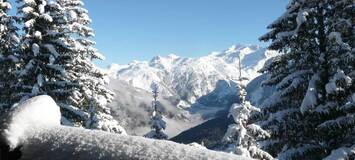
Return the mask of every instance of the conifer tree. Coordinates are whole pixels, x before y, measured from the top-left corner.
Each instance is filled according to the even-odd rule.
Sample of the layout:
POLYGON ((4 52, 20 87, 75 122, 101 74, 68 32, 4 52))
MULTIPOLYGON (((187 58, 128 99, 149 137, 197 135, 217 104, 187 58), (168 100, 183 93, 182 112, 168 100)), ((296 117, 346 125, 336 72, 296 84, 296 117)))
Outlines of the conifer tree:
POLYGON ((158 98, 159 88, 157 84, 155 83, 153 83, 151 87, 152 87, 152 91, 154 100, 153 99, 152 106, 153 110, 151 115, 151 119, 149 123, 150 123, 151 127, 152 130, 143 137, 145 137, 155 139, 167 139, 168 137, 163 131, 166 127, 166 123, 163 119, 163 117, 161 109, 157 108, 159 107, 159 102, 157 98, 158 98))
POLYGON ((15 71, 19 62, 18 57, 18 53, 17 49, 19 41, 17 32, 18 28, 15 25, 15 18, 7 13, 12 9, 11 4, 6 0, 0 0, 0 113, 11 107, 15 102, 16 104, 16 99, 14 99, 10 96, 14 94, 14 86, 16 82, 15 75, 15 71))
POLYGON ((106 106, 112 97, 112 93, 105 86, 104 74, 92 62, 94 59, 102 57, 93 46, 95 43, 89 39, 94 35, 92 29, 88 27, 91 21, 87 14, 87 10, 80 7, 84 4, 80 1, 63 1, 59 0, 56 2, 44 0, 18 0, 21 4, 18 10, 21 16, 21 20, 24 24, 24 31, 25 35, 22 41, 21 48, 21 60, 24 65, 18 76, 19 80, 18 87, 20 91, 17 96, 24 100, 39 95, 49 95, 54 98, 61 108, 63 114, 62 123, 66 125, 81 126, 91 129, 97 129, 119 133, 125 133, 124 129, 120 127, 110 114, 110 109, 106 106))
POLYGON ((58 60, 62 59, 62 55, 58 52, 56 47, 59 46, 56 41, 59 34, 52 16, 47 0, 36 0, 26 1, 18 0, 21 6, 17 9, 20 16, 20 20, 24 26, 23 30, 24 34, 20 47, 21 50, 20 59, 23 65, 18 76, 19 80, 18 85, 19 91, 17 95, 22 101, 35 96, 45 94, 50 95, 55 98, 59 97, 54 95, 60 91, 62 87, 66 82, 65 77, 65 71, 62 63, 58 60))
MULTIPOLYGON (((291 0, 285 13, 268 27, 271 31, 259 39, 266 41, 271 40, 272 42, 268 49, 276 50, 285 53, 270 60, 261 71, 265 73, 269 74, 270 78, 264 82, 264 85, 271 85, 276 86, 277 92, 262 105, 263 111, 263 119, 260 123, 263 128, 271 131, 271 138, 265 141, 265 149, 270 153, 280 159, 298 159, 302 158, 315 159, 319 159, 325 157, 334 146, 329 142, 334 140, 341 143, 327 134, 325 137, 315 135, 323 135, 321 129, 326 119, 332 119, 339 115, 339 109, 349 101, 351 101, 351 97, 354 92, 353 87, 352 75, 354 62, 352 45, 354 45, 352 31, 349 32, 349 24, 353 26, 353 22, 349 18, 349 12, 346 20, 345 15, 337 5, 347 3, 348 9, 353 11, 353 2, 348 1, 316 0, 307 1, 301 0, 291 0), (344 32, 339 32, 332 29, 338 22, 334 23, 334 21, 342 21, 348 23, 344 32), (334 90, 341 91, 337 98, 338 100, 335 104, 331 98, 334 90), (336 41, 340 42, 340 35, 349 36, 344 42, 349 44, 343 44, 335 43, 336 41), (346 90, 346 93, 340 90, 346 90), (341 13, 337 15, 336 12, 341 13)), ((344 135, 354 131, 354 121, 348 119, 343 121, 346 127, 339 131, 344 135)), ((342 116, 348 116, 346 112, 342 112, 342 116)))
POLYGON ((64 28, 67 37, 64 41, 70 46, 70 51, 68 51, 72 58, 67 66, 67 75, 77 83, 76 87, 72 92, 70 99, 72 104, 70 105, 63 104, 65 111, 66 117, 72 117, 67 119, 70 123, 76 117, 89 117, 83 120, 83 125, 87 128, 101 129, 107 131, 125 134, 125 131, 111 115, 111 112, 107 105, 112 99, 113 93, 106 88, 107 80, 104 73, 99 68, 94 65, 93 61, 96 59, 101 60, 105 57, 94 48, 95 42, 90 39, 94 36, 94 30, 90 28, 91 20, 89 17, 88 12, 84 7, 82 0, 57 0, 57 3, 62 7, 65 12, 66 18, 65 24, 61 24, 64 28), (82 111, 85 113, 75 112, 78 110, 82 111))
POLYGON ((240 74, 238 80, 239 104, 234 104, 230 109, 228 117, 231 116, 233 117, 234 123, 228 126, 228 129, 226 133, 223 138, 223 142, 227 147, 226 151, 230 152, 247 157, 251 157, 253 158, 270 160, 274 158, 268 153, 262 150, 260 146, 257 141, 261 139, 264 139, 270 136, 269 133, 262 129, 259 125, 253 123, 253 114, 260 112, 260 109, 253 106, 246 99, 247 94, 244 83, 243 85, 243 80, 248 80, 242 77, 240 58, 239 56, 239 72, 240 74))
POLYGON ((325 91, 326 95, 324 101, 319 101, 314 109, 307 110, 308 112, 317 117, 321 117, 320 123, 317 127, 317 132, 321 142, 326 150, 327 154, 332 153, 330 159, 355 159, 355 73, 355 52, 354 47, 355 43, 354 20, 355 2, 351 0, 333 1, 328 0, 328 2, 331 9, 325 25, 329 27, 326 33, 326 52, 327 58, 325 64, 327 68, 327 84, 325 84, 325 91), (345 153, 340 155, 337 153, 345 153))

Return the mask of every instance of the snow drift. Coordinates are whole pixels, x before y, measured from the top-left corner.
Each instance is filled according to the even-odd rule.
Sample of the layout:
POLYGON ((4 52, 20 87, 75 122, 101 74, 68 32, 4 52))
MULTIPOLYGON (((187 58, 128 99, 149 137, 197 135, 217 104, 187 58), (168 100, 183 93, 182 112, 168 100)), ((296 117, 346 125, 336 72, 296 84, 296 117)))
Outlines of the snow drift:
POLYGON ((60 124, 60 113, 59 108, 51 98, 47 96, 40 96, 29 100, 21 104, 12 111, 8 118, 2 126, 3 128, 1 138, 6 139, 6 143, 11 146, 11 149, 21 147, 22 154, 21 159, 25 160, 38 159, 49 159, 53 160, 74 159, 103 159, 108 160, 113 159, 144 160, 160 159, 169 160, 181 159, 192 160, 207 159, 216 160, 221 159, 225 160, 240 159, 248 159, 230 154, 206 150, 200 147, 196 147, 179 144, 172 142, 147 139, 142 137, 129 136, 114 134, 106 132, 62 126, 60 124))

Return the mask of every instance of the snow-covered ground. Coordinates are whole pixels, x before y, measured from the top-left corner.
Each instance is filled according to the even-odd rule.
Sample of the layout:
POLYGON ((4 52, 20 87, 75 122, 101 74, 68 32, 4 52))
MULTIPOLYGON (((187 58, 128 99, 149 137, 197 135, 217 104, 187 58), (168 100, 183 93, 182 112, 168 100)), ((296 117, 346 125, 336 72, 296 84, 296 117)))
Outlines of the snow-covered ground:
POLYGON ((198 160, 202 159, 211 160, 224 159, 222 160, 248 159, 236 155, 212 151, 200 147, 178 144, 173 142, 148 139, 142 137, 128 136, 109 133, 100 131, 88 130, 77 128, 61 126, 60 123, 61 116, 59 108, 51 98, 47 96, 40 96, 29 100, 20 105, 15 108, 1 126, 3 129, 1 135, 1 139, 5 139, 7 144, 13 149, 21 146, 22 160, 30 160, 34 159, 43 160, 47 159, 56 160, 76 159, 80 160, 93 159, 103 159, 107 160, 114 159, 141 160, 198 160))

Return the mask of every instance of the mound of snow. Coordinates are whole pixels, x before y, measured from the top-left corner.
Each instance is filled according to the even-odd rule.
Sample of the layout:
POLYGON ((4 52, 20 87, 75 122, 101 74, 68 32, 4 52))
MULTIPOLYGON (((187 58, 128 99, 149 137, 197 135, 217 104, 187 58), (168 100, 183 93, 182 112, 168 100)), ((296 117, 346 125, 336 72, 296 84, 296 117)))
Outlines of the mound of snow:
POLYGON ((27 135, 33 132, 36 132, 44 128, 49 128, 53 126, 59 126, 61 117, 60 109, 52 98, 48 96, 39 96, 28 100, 22 103, 15 107, 9 116, 9 120, 6 120, 5 125, 6 129, 4 129, 2 133, 11 149, 15 148, 21 143, 25 143, 27 135))
POLYGON ((248 159, 236 155, 213 151, 208 150, 192 146, 185 145, 167 141, 147 139, 142 137, 126 136, 108 133, 106 132, 80 129, 60 126, 60 127, 51 128, 43 132, 29 138, 27 143, 23 145, 23 160, 42 159, 60 160, 69 159, 97 159, 114 160, 118 159, 133 160, 198 160, 202 159, 209 160, 222 160, 248 159))
POLYGON ((3 135, 8 142, 7 142, 13 149, 21 145, 22 160, 43 159, 59 160, 74 159, 80 160, 89 159, 98 159, 112 160, 116 159, 143 160, 153 160, 157 159, 172 160, 198 160, 202 159, 209 160, 221 159, 225 160, 244 159, 248 159, 236 155, 212 151, 196 147, 179 144, 173 142, 148 139, 141 137, 128 136, 110 133, 101 131, 89 130, 79 128, 60 126, 60 120, 61 118, 59 108, 51 98, 47 96, 40 96, 29 100, 21 104, 12 111, 6 124, 3 135))

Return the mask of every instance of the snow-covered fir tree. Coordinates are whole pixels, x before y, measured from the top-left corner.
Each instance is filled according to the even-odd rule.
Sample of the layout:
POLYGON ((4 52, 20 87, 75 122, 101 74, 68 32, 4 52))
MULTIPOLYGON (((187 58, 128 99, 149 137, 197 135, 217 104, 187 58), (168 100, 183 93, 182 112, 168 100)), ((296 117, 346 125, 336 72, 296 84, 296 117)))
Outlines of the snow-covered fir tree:
POLYGON ((66 99, 65 94, 71 89, 65 90, 71 83, 66 75, 65 69, 65 65, 70 57, 63 52, 67 47, 62 39, 63 35, 60 31, 58 26, 60 25, 57 18, 64 18, 63 14, 58 6, 53 5, 49 5, 47 0, 38 0, 26 1, 19 0, 17 1, 20 5, 18 9, 19 18, 23 25, 24 34, 20 46, 21 51, 20 58, 22 65, 18 77, 19 81, 17 85, 19 90, 17 96, 23 101, 29 98, 39 95, 47 94, 53 97, 59 102, 64 99, 66 99))
MULTIPOLYGON (((73 56, 67 70, 68 75, 78 83, 78 84, 70 98, 74 105, 64 105, 69 116, 66 117, 80 117, 84 114, 76 112, 78 109, 84 112, 85 115, 88 114, 89 118, 83 121, 86 128, 102 129, 107 131, 126 134, 125 131, 111 115, 110 108, 106 106, 112 100, 113 94, 111 91, 106 88, 107 80, 103 71, 96 67, 93 62, 95 59, 99 60, 103 60, 104 56, 98 52, 96 48, 94 48, 95 42, 90 39, 95 35, 93 29, 90 28, 91 20, 88 15, 88 11, 84 8, 84 4, 82 0, 57 0, 57 3, 65 10, 66 16, 66 24, 64 26, 66 31, 70 38, 64 41, 69 44, 71 51, 70 51, 73 56)), ((70 118, 69 118, 69 121, 74 121, 70 118)))
POLYGON ((151 125, 151 129, 153 129, 145 135, 143 136, 145 137, 155 139, 167 139, 168 137, 163 131, 166 127, 166 123, 163 119, 163 117, 161 109, 159 107, 158 95, 159 91, 159 87, 157 83, 153 83, 151 87, 154 100, 152 102, 152 109, 151 118, 149 124, 151 125))
POLYGON ((17 0, 21 4, 18 10, 24 25, 24 37, 21 44, 21 60, 24 65, 18 76, 19 80, 18 87, 20 91, 17 96, 24 100, 39 95, 49 95, 54 98, 61 108, 63 114, 62 123, 67 125, 82 126, 92 129, 99 129, 112 132, 125 133, 125 132, 112 117, 107 104, 112 99, 112 94, 105 86, 104 74, 93 64, 92 60, 102 57, 93 46, 95 43, 89 39, 94 35, 92 29, 88 27, 91 22, 82 2, 73 0, 67 1, 58 0, 57 2, 45 0, 17 0))
POLYGON ((326 149, 328 155, 329 153, 333 154, 328 159, 355 159, 355 51, 354 47, 355 43, 355 37, 354 26, 355 22, 354 18, 355 14, 355 2, 352 0, 341 0, 337 1, 330 1, 328 2, 331 9, 327 17, 326 26, 329 27, 326 33, 326 48, 324 64, 327 69, 323 77, 327 79, 327 83, 325 86, 325 96, 324 100, 319 100, 313 109, 306 108, 306 110, 316 116, 322 117, 320 123, 317 127, 319 137, 320 135, 320 140, 326 149))
POLYGON ((19 62, 18 57, 17 47, 18 47, 19 40, 17 32, 18 28, 15 25, 15 21, 14 17, 9 15, 8 13, 12 7, 10 3, 6 0, 0 0, 0 113, 5 110, 9 108, 15 103, 16 103, 16 99, 13 99, 12 96, 14 93, 14 86, 16 82, 15 73, 14 73, 17 67, 19 62))
POLYGON ((242 81, 246 79, 242 77, 241 70, 241 66, 239 61, 239 72, 240 74, 238 80, 239 102, 233 105, 230 109, 228 117, 231 116, 233 117, 234 123, 228 126, 228 129, 226 133, 223 138, 223 142, 226 146, 226 151, 234 153, 238 155, 241 155, 245 157, 250 157, 260 159, 270 160, 274 158, 268 153, 262 150, 260 146, 257 141, 261 139, 264 139, 270 136, 269 133, 264 130, 258 125, 252 123, 252 115, 260 111, 260 109, 253 106, 246 99, 247 94, 245 86, 242 81))
POLYGON ((291 0, 285 13, 268 27, 271 31, 259 39, 272 42, 269 48, 285 53, 270 60, 261 71, 269 75, 269 79, 265 81, 264 85, 276 86, 277 92, 262 104, 263 120, 260 122, 263 128, 271 131, 271 138, 264 142, 267 151, 280 159, 298 159, 302 158, 313 159, 319 159, 329 155, 331 150, 342 147, 351 147, 353 142, 354 124, 353 114, 354 74, 354 52, 353 47, 354 43, 353 20, 349 17, 353 17, 354 5, 353 1, 315 0, 311 1, 299 0, 291 0), (338 127, 335 131, 334 125, 338 127))

